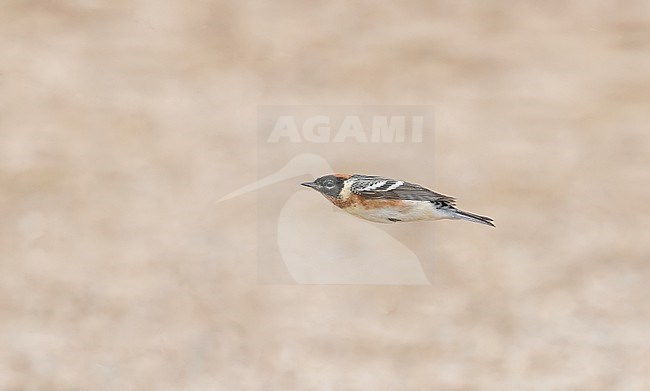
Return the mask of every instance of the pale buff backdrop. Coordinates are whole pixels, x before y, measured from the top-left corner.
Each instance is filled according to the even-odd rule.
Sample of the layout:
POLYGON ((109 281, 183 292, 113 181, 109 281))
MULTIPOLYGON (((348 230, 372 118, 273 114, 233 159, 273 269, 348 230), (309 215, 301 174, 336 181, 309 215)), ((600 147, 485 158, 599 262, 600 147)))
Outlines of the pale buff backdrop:
MULTIPOLYGON (((449 1, 376 2, 314 1, 3 1, 0 11, 0 390, 474 390, 650 390, 649 279, 650 241, 650 7, 648 1, 612 2, 558 1, 545 2, 449 1), (262 104, 354 105, 430 105, 436 109, 435 188, 458 197, 466 208, 495 217, 497 229, 459 222, 435 222, 435 246, 427 249, 435 272, 431 287, 258 285, 255 193, 216 205, 213 200, 256 179, 256 109, 262 104)), ((339 168, 395 174, 427 183, 429 168, 380 156, 374 161, 355 162, 353 150, 341 150, 339 168)), ((421 224, 390 227, 391 233, 411 236, 420 254, 434 228, 421 224)), ((314 194, 314 207, 329 207, 314 194)))

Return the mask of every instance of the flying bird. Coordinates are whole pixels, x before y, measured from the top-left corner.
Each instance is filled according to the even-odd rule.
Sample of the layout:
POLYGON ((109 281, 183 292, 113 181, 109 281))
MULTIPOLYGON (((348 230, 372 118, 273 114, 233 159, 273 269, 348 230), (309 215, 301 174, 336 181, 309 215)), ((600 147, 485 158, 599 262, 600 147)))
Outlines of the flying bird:
POLYGON ((384 177, 358 174, 351 175, 345 174, 331 174, 319 178, 311 182, 307 182, 300 184, 311 188, 321 193, 332 203, 343 210, 362 219, 380 223, 387 223, 450 219, 455 220, 465 220, 494 227, 493 219, 458 209, 455 205, 455 198, 434 192, 420 185, 384 177))

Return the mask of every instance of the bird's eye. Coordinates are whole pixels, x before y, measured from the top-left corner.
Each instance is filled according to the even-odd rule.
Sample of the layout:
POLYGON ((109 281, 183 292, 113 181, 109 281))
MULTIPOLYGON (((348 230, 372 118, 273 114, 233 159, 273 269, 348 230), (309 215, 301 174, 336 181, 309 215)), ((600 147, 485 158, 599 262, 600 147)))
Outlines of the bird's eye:
POLYGON ((324 186, 329 189, 331 189, 335 187, 335 185, 334 181, 330 179, 330 180, 325 181, 324 186))

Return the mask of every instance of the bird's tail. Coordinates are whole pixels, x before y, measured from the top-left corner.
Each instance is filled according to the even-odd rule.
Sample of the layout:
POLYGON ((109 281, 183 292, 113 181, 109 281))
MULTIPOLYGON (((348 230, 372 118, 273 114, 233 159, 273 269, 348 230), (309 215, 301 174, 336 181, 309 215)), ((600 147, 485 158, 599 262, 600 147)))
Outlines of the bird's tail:
POLYGON ((475 214, 468 212, 462 210, 456 209, 453 214, 455 218, 460 219, 471 221, 476 223, 485 224, 494 227, 493 220, 492 218, 475 214))

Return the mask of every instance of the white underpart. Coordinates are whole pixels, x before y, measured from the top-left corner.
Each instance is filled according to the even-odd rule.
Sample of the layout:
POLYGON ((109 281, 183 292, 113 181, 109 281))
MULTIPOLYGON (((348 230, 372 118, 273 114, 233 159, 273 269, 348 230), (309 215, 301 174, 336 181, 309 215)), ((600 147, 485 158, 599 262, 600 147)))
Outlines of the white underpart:
POLYGON ((402 181, 398 181, 396 182, 385 190, 386 191, 390 191, 394 190, 403 185, 404 182, 402 181))
POLYGON ((386 207, 379 209, 367 209, 361 206, 350 207, 345 209, 345 211, 356 216, 370 221, 382 223, 392 223, 391 219, 398 220, 404 222, 428 220, 453 219, 453 212, 447 210, 436 208, 430 201, 407 200, 403 200, 403 207, 386 207))
POLYGON ((364 188, 363 188, 358 191, 368 191, 376 189, 380 187, 381 187, 387 183, 386 181, 380 181, 369 185, 364 188))

